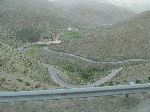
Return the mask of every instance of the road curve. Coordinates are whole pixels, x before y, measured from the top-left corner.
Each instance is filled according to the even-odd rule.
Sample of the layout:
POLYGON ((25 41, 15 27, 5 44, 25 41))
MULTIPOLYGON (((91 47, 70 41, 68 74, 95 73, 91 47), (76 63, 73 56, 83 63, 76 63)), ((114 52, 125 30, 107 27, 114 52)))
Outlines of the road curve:
POLYGON ((48 66, 48 71, 50 76, 54 82, 58 84, 62 87, 70 88, 79 87, 95 87, 100 85, 103 84, 111 79, 117 75, 123 68, 122 67, 118 69, 113 69, 112 72, 105 77, 100 80, 97 81, 93 83, 81 86, 80 86, 69 84, 63 81, 63 79, 61 79, 56 71, 56 70, 57 69, 52 66, 48 66))
POLYGON ((55 70, 56 69, 52 66, 48 66, 48 71, 51 78, 54 82, 58 84, 62 87, 72 88, 76 86, 74 85, 68 84, 63 81, 59 76, 55 70))
MULTIPOLYGON (((82 57, 67 53, 53 51, 48 49, 49 48, 44 47, 44 51, 45 50, 49 52, 54 53, 61 56, 61 55, 73 57, 81 60, 95 64, 121 64, 131 62, 150 62, 150 60, 140 59, 131 59, 120 61, 104 61, 104 62, 89 60, 91 59, 87 59, 83 57, 82 57)), ((71 87, 76 87, 76 85, 73 85, 65 83, 59 76, 56 71, 54 67, 50 66, 48 67, 48 71, 50 75, 54 82, 58 84, 62 87, 73 88, 71 87)), ((97 81, 94 83, 82 86, 83 87, 91 87, 98 86, 106 82, 116 76, 123 68, 118 68, 120 69, 116 69, 112 70, 112 72, 102 79, 98 81, 97 81)), ((23 50, 27 48, 32 45, 42 44, 39 42, 37 43, 35 43, 24 46, 17 48, 17 49, 22 51, 23 50)), ((47 44, 49 43, 44 43, 47 44)))
POLYGON ((94 61, 83 57, 74 55, 72 54, 60 52, 53 51, 48 49, 45 47, 44 46, 44 50, 46 50, 46 51, 60 55, 68 56, 76 58, 84 61, 96 64, 121 64, 131 62, 150 62, 150 60, 140 59, 131 59, 120 61, 102 61, 104 62, 100 61, 94 61))
MULTIPOLYGON (((90 63, 97 64, 122 64, 130 62, 150 62, 150 60, 142 59, 131 59, 120 61, 96 61, 92 60, 79 56, 67 53, 54 51, 47 49, 49 48, 44 47, 44 51, 45 49, 46 51, 60 55, 68 56, 76 58, 90 63)), ((18 47, 17 49, 18 51, 22 51, 29 47, 29 46, 33 45, 37 45, 46 44, 47 45, 51 43, 47 42, 36 42, 38 43, 27 44, 29 45, 18 47)))
POLYGON ((97 81, 91 84, 84 86, 86 87, 90 86, 91 87, 99 86, 99 85, 103 84, 108 81, 112 79, 112 78, 117 76, 121 70, 123 70, 122 66, 121 68, 117 69, 113 69, 112 72, 105 77, 100 80, 97 81))

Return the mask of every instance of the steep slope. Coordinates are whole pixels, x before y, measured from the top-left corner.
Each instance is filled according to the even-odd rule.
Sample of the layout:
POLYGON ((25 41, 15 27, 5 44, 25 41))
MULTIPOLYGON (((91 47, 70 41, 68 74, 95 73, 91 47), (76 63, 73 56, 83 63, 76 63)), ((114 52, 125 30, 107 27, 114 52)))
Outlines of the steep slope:
POLYGON ((49 78, 48 72, 47 68, 42 65, 35 60, 29 57, 25 57, 24 53, 18 52, 14 49, 13 49, 6 44, 0 42, 0 91, 4 91, 2 90, 9 91, 13 91, 28 90, 44 88, 49 88, 54 86, 49 78))
POLYGON ((20 0, 4 0, 0 5, 0 25, 5 27, 9 30, 15 33, 12 35, 15 36, 18 40, 22 40, 24 42, 28 41, 29 42, 33 42, 38 41, 41 36, 46 35, 50 36, 50 34, 55 36, 59 31, 57 30, 66 26, 67 22, 67 21, 59 16, 59 12, 55 7, 54 5, 49 3, 48 0, 26 0, 28 1, 20 0))
POLYGON ((98 29, 95 29, 95 31, 92 30, 89 34, 87 38, 73 39, 66 43, 62 43, 61 45, 57 45, 55 46, 56 50, 59 50, 82 56, 87 58, 99 60, 120 60, 134 58, 140 58, 149 59, 150 57, 150 37, 149 39, 150 31, 149 33, 150 25, 150 11, 147 11, 132 18, 128 20, 118 24, 109 26, 104 28, 102 27, 98 29))

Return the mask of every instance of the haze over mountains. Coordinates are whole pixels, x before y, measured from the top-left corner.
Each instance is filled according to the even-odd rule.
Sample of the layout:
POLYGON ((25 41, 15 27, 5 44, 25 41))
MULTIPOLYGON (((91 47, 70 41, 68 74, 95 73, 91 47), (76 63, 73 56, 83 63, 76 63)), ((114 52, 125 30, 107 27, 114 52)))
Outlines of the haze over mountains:
MULTIPOLYGON (((137 13, 144 12, 142 11, 150 10, 150 0, 88 0, 89 3, 89 1, 94 3, 96 1, 98 4, 103 3, 109 3, 110 5, 110 3, 117 6, 126 8, 127 9, 131 10, 137 13)), ((55 2, 53 1, 65 2, 67 5, 67 2, 69 2, 73 4, 77 2, 75 1, 74 3, 74 0, 61 0, 63 1, 59 0, 48 0, 51 1, 55 2)), ((76 1, 80 1, 82 0, 78 0, 76 1)))
POLYGON ((123 19, 127 18, 133 15, 134 13, 131 11, 119 6, 113 5, 112 3, 108 3, 107 1, 91 0, 85 0, 87 1, 81 0, 56 0, 52 3, 59 9, 61 9, 61 16, 68 20, 72 23, 76 25, 76 24, 81 26, 86 25, 86 26, 93 25, 110 24, 117 22, 118 22, 123 19))
MULTIPOLYGON (((56 51, 66 52, 94 60, 103 61, 117 61, 134 58, 141 59, 150 59, 150 40, 149 36, 150 22, 150 10, 139 14, 135 14, 147 10, 142 6, 135 11, 130 2, 131 8, 123 6, 121 1, 113 2, 101 0, 54 0, 50 1, 46 0, 0 0, 0 75, 0 87, 4 90, 11 90, 15 91, 19 89, 23 89, 28 90, 28 89, 45 88, 55 85, 49 78, 47 68, 43 64, 43 63, 55 65, 63 72, 77 80, 71 82, 76 82, 80 84, 82 80, 91 81, 90 77, 96 77, 100 74, 108 73, 110 69, 116 67, 107 67, 109 66, 95 68, 95 65, 90 63, 90 66, 83 60, 74 59, 74 57, 67 58, 67 57, 60 55, 58 56, 43 49, 43 46, 56 51), (49 42, 49 40, 54 40, 57 36, 61 41, 61 43, 54 45, 36 45, 21 51, 17 50, 22 46, 41 41, 49 42), (71 31, 67 30, 70 28, 75 28, 71 31), (78 78, 82 79, 78 80, 78 78)), ((139 66, 146 67, 146 79, 149 71, 149 65, 141 65, 139 66)))
POLYGON ((122 6, 132 10, 138 13, 141 12, 148 10, 150 10, 150 0, 107 0, 107 1, 112 3, 113 4, 117 5, 118 6, 122 6))

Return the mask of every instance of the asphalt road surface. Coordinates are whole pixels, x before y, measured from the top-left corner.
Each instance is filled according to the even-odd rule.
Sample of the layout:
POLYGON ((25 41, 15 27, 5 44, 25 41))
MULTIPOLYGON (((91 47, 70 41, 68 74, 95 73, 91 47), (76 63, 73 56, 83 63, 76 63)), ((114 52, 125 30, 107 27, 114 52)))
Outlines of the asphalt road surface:
POLYGON ((114 69, 113 68, 112 72, 105 77, 100 80, 97 81, 93 83, 81 86, 80 86, 69 84, 63 81, 63 79, 61 79, 56 71, 56 70, 57 69, 52 66, 48 66, 48 71, 50 76, 54 82, 58 84, 62 87, 70 88, 75 87, 93 87, 98 86, 108 81, 114 77, 118 75, 117 74, 124 68, 114 69))

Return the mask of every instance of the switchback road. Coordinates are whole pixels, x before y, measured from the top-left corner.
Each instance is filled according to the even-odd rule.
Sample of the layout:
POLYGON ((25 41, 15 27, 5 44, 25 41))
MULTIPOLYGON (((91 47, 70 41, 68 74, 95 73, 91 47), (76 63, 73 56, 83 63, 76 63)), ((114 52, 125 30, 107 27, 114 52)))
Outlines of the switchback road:
POLYGON ((111 70, 113 71, 105 77, 100 80, 97 81, 93 83, 81 86, 80 86, 69 84, 63 81, 63 79, 61 79, 56 71, 56 70, 57 69, 52 66, 48 66, 48 71, 51 78, 54 82, 58 84, 62 87, 70 88, 77 87, 95 87, 105 83, 106 82, 110 80, 114 77, 118 75, 116 74, 120 74, 118 73, 124 68, 115 69, 111 70))
POLYGON ((72 54, 60 52, 58 52, 50 50, 45 47, 44 50, 48 51, 49 52, 54 53, 61 56, 62 55, 76 58, 87 62, 98 64, 121 64, 131 62, 150 62, 150 60, 140 59, 131 59, 120 61, 94 61, 83 57, 74 55, 72 54))

